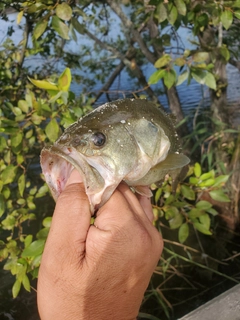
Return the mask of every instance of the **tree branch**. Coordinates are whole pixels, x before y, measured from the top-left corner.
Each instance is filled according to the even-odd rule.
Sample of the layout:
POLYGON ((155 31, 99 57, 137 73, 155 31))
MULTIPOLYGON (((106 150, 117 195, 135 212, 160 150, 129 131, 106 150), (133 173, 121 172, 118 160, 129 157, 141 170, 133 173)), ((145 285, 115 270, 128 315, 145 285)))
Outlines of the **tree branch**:
POLYGON ((135 41, 137 42, 141 50, 145 56, 148 59, 149 63, 150 61, 153 65, 157 59, 154 54, 150 51, 145 43, 142 38, 141 35, 138 30, 134 29, 133 23, 127 17, 124 13, 119 5, 116 1, 108 0, 106 0, 106 1, 111 8, 117 15, 121 20, 124 26, 128 27, 131 31, 135 41))
POLYGON ((115 69, 112 74, 104 85, 98 92, 98 93, 95 98, 93 102, 91 103, 94 104, 102 95, 102 94, 106 93, 109 89, 112 84, 116 78, 121 72, 124 69, 125 65, 122 61, 120 63, 115 69))
POLYGON ((237 61, 232 58, 230 58, 228 62, 235 67, 240 71, 240 61, 237 61))
MULTIPOLYGON (((85 33, 93 40, 102 48, 111 52, 117 57, 120 59, 123 64, 132 70, 132 71, 138 79, 140 84, 145 88, 147 88, 145 90, 152 100, 158 104, 160 104, 160 103, 157 97, 152 89, 150 88, 142 71, 138 65, 135 65, 133 70, 131 61, 135 55, 135 51, 131 50, 134 48, 130 48, 125 55, 124 55, 118 51, 118 50, 111 46, 103 42, 94 35, 89 31, 85 29, 85 33)), ((111 78, 114 75, 112 74, 107 83, 109 83, 111 78)), ((114 73, 117 70, 115 69, 114 73)))
POLYGON ((125 58, 125 56, 116 49, 113 47, 103 42, 99 39, 96 36, 86 29, 84 30, 86 35, 93 40, 103 49, 111 52, 118 58, 123 62, 124 62, 125 65, 130 67, 132 62, 125 58))

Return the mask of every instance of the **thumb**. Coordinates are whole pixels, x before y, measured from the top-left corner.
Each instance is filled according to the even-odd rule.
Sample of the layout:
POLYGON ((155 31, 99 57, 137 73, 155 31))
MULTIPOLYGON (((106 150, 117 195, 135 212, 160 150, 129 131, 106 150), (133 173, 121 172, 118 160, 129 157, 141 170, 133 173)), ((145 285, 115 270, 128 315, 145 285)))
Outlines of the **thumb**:
POLYGON ((48 238, 46 247, 50 252, 49 254, 53 253, 53 257, 57 259, 61 259, 61 256, 65 257, 72 253, 74 257, 79 258, 79 256, 83 257, 83 253, 85 250, 85 242, 90 224, 91 216, 89 203, 81 177, 77 170, 75 168, 71 174, 62 193, 57 200, 56 205, 48 238))

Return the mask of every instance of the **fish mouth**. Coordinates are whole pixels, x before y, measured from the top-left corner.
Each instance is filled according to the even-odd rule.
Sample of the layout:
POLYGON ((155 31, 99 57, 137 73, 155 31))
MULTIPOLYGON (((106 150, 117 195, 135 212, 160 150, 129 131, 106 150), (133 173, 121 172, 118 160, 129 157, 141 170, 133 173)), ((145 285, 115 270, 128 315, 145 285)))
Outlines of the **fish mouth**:
POLYGON ((103 178, 95 168, 89 165, 84 156, 80 153, 73 147, 63 147, 55 144, 49 147, 46 147, 42 150, 40 158, 40 162, 42 169, 43 174, 52 194, 55 201, 57 200, 59 196, 65 188, 67 181, 73 169, 77 169, 82 178, 85 188, 87 194, 89 199, 91 213, 95 212, 98 207, 98 203, 100 203, 102 194, 101 191, 104 187, 105 183, 103 178), (96 197, 93 201, 92 197, 96 197))

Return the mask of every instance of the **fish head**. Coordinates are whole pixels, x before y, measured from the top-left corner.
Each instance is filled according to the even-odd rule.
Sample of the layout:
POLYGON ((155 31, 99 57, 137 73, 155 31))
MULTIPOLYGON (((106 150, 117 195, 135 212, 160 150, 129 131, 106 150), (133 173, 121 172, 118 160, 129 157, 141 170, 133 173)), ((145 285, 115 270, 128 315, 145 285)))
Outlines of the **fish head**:
POLYGON ((129 136, 129 132, 124 128, 124 123, 115 119, 115 123, 101 119, 97 121, 89 116, 86 125, 81 120, 68 127, 59 139, 52 146, 44 148, 41 153, 41 167, 44 175, 55 201, 63 190, 73 168, 77 169, 82 177, 86 192, 90 203, 91 211, 94 212, 107 201, 118 185, 128 173, 132 171, 138 157, 136 145, 133 138, 129 136))

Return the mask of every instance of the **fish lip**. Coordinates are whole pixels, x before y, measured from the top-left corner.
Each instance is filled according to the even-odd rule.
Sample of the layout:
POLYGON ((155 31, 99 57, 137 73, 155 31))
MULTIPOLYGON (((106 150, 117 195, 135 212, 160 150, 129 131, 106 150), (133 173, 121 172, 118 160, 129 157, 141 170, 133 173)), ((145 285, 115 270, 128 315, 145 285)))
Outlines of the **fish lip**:
MULTIPOLYGON (((41 153, 41 163, 42 165, 42 161, 43 153, 47 152, 51 154, 53 154, 57 156, 62 158, 73 165, 77 170, 79 170, 82 175, 84 175, 84 173, 81 168, 76 161, 65 152, 63 150, 64 148, 59 146, 60 145, 55 144, 49 147, 44 147, 41 153)), ((71 149, 77 150, 76 149, 71 147, 71 149)), ((81 156, 79 153, 79 157, 81 156)), ((68 147, 64 147, 66 148, 68 147)), ((70 152, 69 153, 70 155, 70 152)))
MULTIPOLYGON (((70 175, 73 169, 76 168, 80 174, 83 180, 84 185, 86 185, 86 181, 84 172, 81 167, 75 159, 70 156, 67 152, 67 147, 62 147, 56 144, 48 147, 44 147, 41 152, 40 158, 40 162, 45 179, 49 186, 54 199, 56 201, 60 194, 63 190, 70 175), (56 163, 56 159, 59 163, 60 160, 60 167, 65 166, 64 170, 58 170, 64 175, 64 179, 62 179, 62 183, 60 188, 58 188, 58 183, 54 179, 51 173, 52 168, 54 165, 54 160, 56 163), (70 168, 69 166, 70 163, 70 168)), ((85 159, 81 159, 81 155, 79 153, 78 156, 81 163, 85 159)), ((71 149, 75 149, 72 146, 71 149)))
POLYGON ((67 146, 62 146, 56 143, 54 145, 43 148, 40 157, 40 162, 42 169, 43 174, 48 185, 51 191, 53 197, 56 201, 61 193, 64 189, 67 181, 73 169, 77 169, 79 173, 82 178, 86 193, 88 195, 90 206, 90 210, 92 214, 97 210, 100 203, 96 203, 91 200, 92 196, 93 188, 94 186, 94 192, 98 193, 105 185, 105 181, 101 174, 98 171, 94 170, 95 168, 89 164, 85 157, 80 153, 73 147, 67 146), (98 183, 100 184, 100 188, 95 188, 98 183), (88 178, 91 176, 92 180, 88 178))

